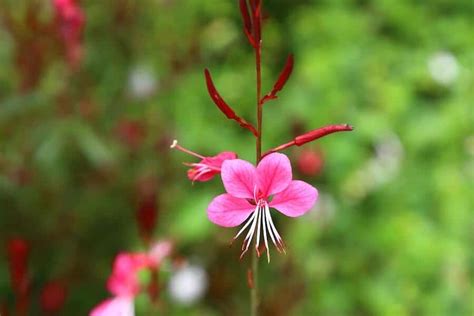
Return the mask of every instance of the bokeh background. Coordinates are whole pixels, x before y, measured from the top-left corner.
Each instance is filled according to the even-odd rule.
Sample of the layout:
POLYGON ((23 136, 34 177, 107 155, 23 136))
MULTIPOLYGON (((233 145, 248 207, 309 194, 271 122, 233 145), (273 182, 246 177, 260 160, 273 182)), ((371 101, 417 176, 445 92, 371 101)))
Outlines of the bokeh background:
MULTIPOLYGON (((0 313, 12 315, 20 303, 14 284, 15 260, 26 261, 26 286, 27 315, 86 315, 95 304, 110 296, 105 286, 115 255, 121 251, 145 251, 152 240, 173 239, 175 252, 160 271, 160 297, 153 302, 145 292, 135 300, 137 315, 248 315, 248 294, 246 275, 249 258, 239 261, 240 245, 227 246, 237 230, 218 227, 207 221, 206 206, 214 196, 224 191, 220 179, 192 185, 181 162, 197 162, 194 158, 168 148, 175 137, 184 146, 207 156, 228 149, 253 162, 255 145, 252 136, 222 115, 210 100, 204 84, 203 69, 208 66, 222 95, 246 120, 255 121, 255 82, 254 55, 243 34, 237 0, 133 0, 76 1, 69 13, 60 12, 51 0, 0 0, 0 313), (27 260, 11 258, 15 251, 27 256, 27 260)), ((473 315, 474 285, 474 77, 473 73, 474 43, 473 3, 469 0, 410 1, 406 0, 264 0, 263 67, 264 90, 270 89, 290 52, 295 54, 295 70, 278 100, 266 103, 264 115, 264 148, 274 147, 305 131, 328 124, 351 123, 355 132, 335 134, 309 145, 285 151, 292 160, 295 176, 318 187, 321 196, 315 209, 302 218, 290 219, 276 213, 273 217, 287 245, 287 255, 279 255, 272 248, 272 263, 260 260, 261 315, 473 315)))

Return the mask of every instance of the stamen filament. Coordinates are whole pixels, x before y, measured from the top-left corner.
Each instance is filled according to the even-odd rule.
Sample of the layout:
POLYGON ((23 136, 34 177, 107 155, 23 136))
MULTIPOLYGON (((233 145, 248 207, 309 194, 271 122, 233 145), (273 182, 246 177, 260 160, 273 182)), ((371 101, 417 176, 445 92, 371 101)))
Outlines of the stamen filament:
POLYGON ((242 259, 245 254, 248 250, 252 242, 254 235, 256 235, 255 244, 255 249, 258 256, 260 257, 260 243, 262 238, 264 244, 268 262, 270 262, 270 251, 269 249, 268 234, 278 252, 286 253, 285 247, 283 241, 276 228, 271 217, 270 209, 266 200, 259 200, 256 204, 256 206, 253 212, 249 217, 245 224, 233 238, 231 243, 235 240, 247 229, 248 229, 246 236, 242 244, 242 252, 240 258, 242 259))
POLYGON ((267 260, 269 264, 270 262, 270 256, 268 244, 267 233, 267 224, 266 226, 267 218, 266 213, 264 209, 262 209, 262 215, 265 215, 265 220, 262 219, 263 232, 265 245, 267 256, 267 260))
MULTIPOLYGON (((256 214, 256 218, 253 219, 253 223, 245 239, 244 238, 243 249, 245 245, 245 251, 244 249, 241 255, 240 258, 242 258, 244 254, 248 251, 251 241, 252 241, 256 226, 258 218, 258 213, 256 214)), ((257 207, 254 212, 257 212, 258 210, 258 205, 257 207)))
POLYGON ((201 159, 204 159, 205 157, 187 149, 179 145, 177 140, 174 140, 170 146, 170 148, 179 150, 183 152, 191 155, 201 159))
POLYGON ((258 211, 257 228, 257 233, 255 247, 257 254, 260 257, 259 247, 260 243, 260 239, 261 225, 263 213, 263 208, 259 203, 258 207, 258 211))
POLYGON ((256 215, 256 212, 254 211, 247 222, 233 238, 233 240, 237 239, 246 228, 251 224, 253 220, 256 215))
POLYGON ((281 252, 278 246, 276 241, 276 237, 274 237, 274 235, 271 229, 269 221, 270 217, 269 211, 268 213, 267 210, 267 206, 265 209, 266 217, 265 215, 269 234, 273 243, 279 252, 281 252))
POLYGON ((275 235, 279 245, 280 246, 282 251, 286 254, 286 251, 284 246, 283 241, 281 237, 275 227, 272 219, 270 215, 270 211, 268 206, 266 206, 266 212, 267 212, 271 227, 272 230, 275 235))

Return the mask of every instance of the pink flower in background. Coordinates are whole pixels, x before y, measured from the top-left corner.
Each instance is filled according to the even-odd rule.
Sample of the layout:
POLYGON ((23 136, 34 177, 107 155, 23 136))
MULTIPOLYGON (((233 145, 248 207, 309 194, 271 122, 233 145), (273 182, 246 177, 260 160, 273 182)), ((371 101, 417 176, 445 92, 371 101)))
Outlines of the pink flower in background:
POLYGON ((192 181, 198 181, 203 182, 211 180, 213 177, 221 172, 221 167, 224 161, 228 160, 237 159, 237 154, 233 152, 222 152, 215 156, 210 157, 206 157, 198 154, 182 147, 175 140, 170 147, 175 148, 181 151, 189 154, 201 159, 199 163, 183 163, 187 166, 192 167, 187 171, 188 178, 192 181))
POLYGON ((91 311, 90 316, 134 316, 134 297, 139 294, 141 288, 138 279, 138 272, 143 269, 148 268, 156 268, 160 266, 164 258, 168 256, 172 250, 172 245, 170 241, 164 241, 154 244, 148 253, 122 253, 118 254, 114 261, 112 273, 107 282, 107 289, 115 296, 102 302, 91 311))
POLYGON ((108 299, 104 301, 93 310, 90 314, 90 316, 135 316, 134 309, 134 304, 133 297, 122 297, 118 296, 118 297, 108 299))
POLYGON ((270 214, 270 207, 274 208, 289 217, 297 217, 303 215, 314 206, 318 196, 318 191, 310 185, 302 181, 292 180, 292 171, 290 161, 284 154, 272 153, 263 158, 256 168, 249 162, 238 159, 224 161, 222 165, 222 180, 227 193, 218 196, 208 205, 208 217, 213 223, 225 227, 235 227, 247 220, 247 222, 237 234, 234 239, 241 235, 246 229, 250 227, 244 240, 242 256, 247 252, 254 235, 256 235, 256 251, 259 256, 260 236, 263 235, 264 244, 267 254, 268 262, 270 259, 268 241, 268 235, 279 252, 284 250, 284 245, 281 237, 277 231, 270 214))
POLYGON ((54 6, 56 13, 56 18, 59 28, 60 35, 66 48, 67 57, 70 64, 75 67, 79 64, 82 57, 82 47, 81 40, 85 22, 85 17, 83 11, 77 3, 76 0, 54 0, 54 6))
POLYGON ((153 267, 159 267, 164 259, 171 254, 171 253, 173 249, 173 245, 171 241, 166 240, 155 243, 151 247, 151 248, 148 253, 148 259, 153 267))
POLYGON ((120 253, 116 258, 113 265, 113 271, 107 282, 107 287, 110 292, 116 296, 129 296, 133 297, 139 293, 140 287, 137 275, 138 271, 149 266, 150 262, 146 254, 138 253, 135 254, 131 253, 120 253))

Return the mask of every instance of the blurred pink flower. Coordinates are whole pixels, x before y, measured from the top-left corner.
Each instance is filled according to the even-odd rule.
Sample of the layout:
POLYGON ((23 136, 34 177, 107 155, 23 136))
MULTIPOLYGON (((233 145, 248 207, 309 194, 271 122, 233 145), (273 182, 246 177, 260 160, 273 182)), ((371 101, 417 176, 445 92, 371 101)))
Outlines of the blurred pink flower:
POLYGON ((148 260, 150 260, 151 265, 155 267, 159 267, 161 263, 166 257, 170 255, 173 249, 173 245, 171 241, 165 240, 152 244, 151 248, 148 253, 148 260))
POLYGON ((107 282, 107 289, 115 296, 102 302, 91 311, 90 316, 134 316, 134 298, 140 291, 140 285, 137 274, 141 270, 147 268, 156 268, 160 266, 164 258, 170 254, 172 249, 172 243, 169 241, 162 241, 154 244, 148 253, 121 253, 117 255, 114 261, 112 273, 107 282))
POLYGON ((69 63, 74 67, 75 67, 79 64, 82 57, 82 47, 81 40, 85 21, 85 17, 83 11, 76 1, 77 0, 54 0, 54 6, 56 13, 56 18, 59 28, 60 35, 66 48, 66 52, 69 63))
POLYGON ((267 233, 279 252, 284 250, 284 245, 281 237, 274 226, 270 213, 270 207, 274 208, 289 217, 297 217, 303 215, 314 206, 318 196, 318 191, 310 185, 302 181, 292 180, 292 171, 290 161, 286 155, 278 153, 272 153, 263 158, 256 168, 249 162, 238 159, 224 161, 222 165, 222 180, 227 193, 218 196, 208 205, 208 217, 213 223, 225 227, 236 227, 248 219, 246 223, 233 239, 236 239, 246 229, 250 227, 244 240, 242 256, 247 252, 254 235, 256 235, 255 248, 259 256, 260 239, 262 231, 268 261, 270 260, 267 233))
POLYGON ((133 297, 139 293, 140 287, 137 275, 138 271, 149 266, 151 262, 146 254, 138 253, 120 253, 116 258, 113 265, 113 271, 107 282, 107 287, 110 292, 116 296, 124 296, 133 297))
POLYGON ((189 154, 201 159, 199 163, 183 163, 187 166, 192 167, 187 171, 188 178, 192 181, 198 181, 203 182, 211 180, 213 177, 221 172, 221 167, 224 161, 228 160, 237 159, 237 154, 233 152, 222 152, 215 156, 210 157, 206 157, 198 154, 182 147, 175 140, 171 146, 171 148, 175 148, 181 151, 189 154))
POLYGON ((108 299, 99 304, 90 314, 90 316, 135 316, 134 309, 134 304, 133 297, 123 297, 119 296, 117 297, 108 299))

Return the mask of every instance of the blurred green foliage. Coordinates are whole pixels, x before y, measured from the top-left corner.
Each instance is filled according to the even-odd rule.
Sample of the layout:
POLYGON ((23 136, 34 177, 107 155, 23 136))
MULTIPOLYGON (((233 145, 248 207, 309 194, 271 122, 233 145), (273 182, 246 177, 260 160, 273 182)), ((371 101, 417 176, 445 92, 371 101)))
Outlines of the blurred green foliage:
MULTIPOLYGON (((178 255, 203 265, 209 273, 209 288, 204 300, 187 308, 173 302, 166 291, 162 291, 160 309, 164 315, 246 315, 248 303, 246 283, 247 260, 238 261, 240 245, 226 246, 237 230, 217 227, 207 221, 206 207, 212 197, 224 191, 219 180, 191 185, 180 162, 194 159, 167 149, 175 137, 184 146, 209 156, 223 150, 236 151, 243 159, 254 160, 254 137, 223 116, 210 101, 204 86, 203 67, 208 67, 221 94, 246 120, 255 121, 254 58, 243 33, 236 1, 169 0, 127 0, 81 1, 87 19, 83 41, 84 57, 80 66, 72 71, 53 31, 40 29, 54 19, 53 6, 47 1, 0 1, 0 219, 0 241, 17 236, 30 240, 32 252, 29 269, 32 282, 31 316, 39 314, 38 294, 45 281, 58 278, 67 284, 69 294, 62 315, 84 315, 107 295, 105 283, 116 252, 144 249, 134 218, 143 192, 154 192, 159 212, 155 238, 173 238, 178 255), (17 57, 26 53, 34 65, 22 70, 17 57), (34 72, 39 78, 33 85, 21 85, 34 72), (12 33, 7 18, 18 28, 12 33), (27 24, 33 17, 38 25, 27 24)), ((264 90, 270 89, 289 52, 295 53, 295 70, 279 99, 264 106, 264 149, 289 141, 296 133, 333 123, 351 123, 356 131, 330 136, 308 147, 323 153, 324 167, 316 176, 305 175, 296 168, 301 149, 287 150, 297 175, 320 189, 320 204, 309 214, 297 220, 274 216, 289 249, 286 257, 273 253, 271 265, 261 260, 262 315, 472 315, 474 291, 474 142, 473 3, 469 0, 410 0, 264 1, 263 66, 264 90)), ((12 307, 14 302, 4 252, 0 252, 0 302, 12 307)), ((137 315, 151 313, 146 296, 136 300, 137 315)), ((169 272, 160 279, 165 290, 169 272)))

